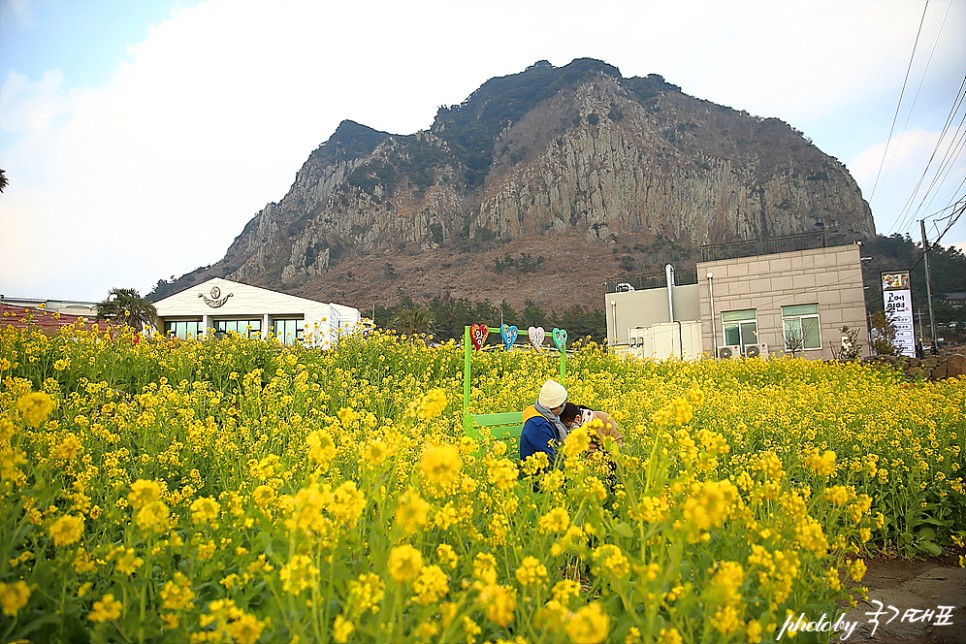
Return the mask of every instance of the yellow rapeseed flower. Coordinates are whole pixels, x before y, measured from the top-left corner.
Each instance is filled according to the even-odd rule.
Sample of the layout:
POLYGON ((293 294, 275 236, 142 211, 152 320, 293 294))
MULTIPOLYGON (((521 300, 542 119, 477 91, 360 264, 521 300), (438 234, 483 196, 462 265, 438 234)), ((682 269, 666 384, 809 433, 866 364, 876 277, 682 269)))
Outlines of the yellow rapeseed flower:
POLYGON ((327 506, 327 510, 336 521, 354 530, 366 507, 366 499, 364 493, 357 489, 354 481, 345 481, 332 494, 327 506))
POLYGON ((416 417, 427 420, 432 419, 440 415, 446 407, 447 401, 445 391, 440 388, 433 388, 414 402, 412 406, 413 412, 416 417))
POLYGON ((458 558, 452 546, 443 542, 437 548, 436 553, 442 565, 452 570, 456 568, 458 564, 458 558))
POLYGON ((350 581, 348 585, 349 589, 347 605, 355 615, 360 615, 368 611, 378 612, 380 603, 384 596, 384 583, 381 577, 373 573, 363 573, 356 579, 350 581))
POLYGON ((684 641, 682 636, 676 628, 671 627, 666 629, 662 628, 659 632, 656 640, 657 644, 683 644, 684 641))
POLYGON ((540 532, 544 534, 559 533, 566 531, 570 524, 570 519, 568 511, 565 507, 557 507, 552 509, 542 516, 538 518, 538 525, 540 532))
POLYGON ((485 586, 480 590, 479 603, 484 608, 487 619, 501 627, 506 627, 514 621, 516 606, 515 590, 506 586, 497 584, 490 584, 485 586))
POLYGON ((271 505, 274 501, 276 497, 276 492, 274 488, 263 484, 256 487, 252 492, 252 500, 258 508, 264 509, 271 505))
POLYGON ((429 512, 431 508, 430 504, 426 501, 414 490, 411 489, 401 496, 395 514, 395 524, 401 528, 404 534, 409 535, 413 533, 427 524, 429 520, 429 512))
POLYGON ((257 619, 254 615, 247 613, 242 613, 241 615, 227 623, 225 629, 230 636, 232 642, 239 644, 254 644, 258 641, 265 626, 265 622, 257 619))
POLYGON ((438 565, 429 565, 421 568, 417 577, 413 582, 414 600, 417 604, 424 605, 435 604, 449 592, 448 577, 438 565))
POLYGON ((685 500, 683 506, 685 520, 697 531, 704 531, 722 525, 731 514, 733 506, 739 497, 737 488, 729 480, 725 479, 720 481, 697 482, 692 485, 690 494, 685 500))
POLYGON ((525 587, 539 585, 546 583, 548 576, 547 568, 539 560, 532 556, 525 556, 520 565, 515 572, 515 576, 520 585, 525 587))
POLYGON ((55 407, 55 403, 52 397, 48 393, 39 391, 29 393, 19 398, 16 404, 17 409, 30 426, 35 428, 48 418, 55 407))
POLYGON ((191 502, 190 509, 193 523, 197 525, 202 525, 212 523, 217 520, 220 512, 220 507, 217 501, 212 497, 203 497, 191 502))
POLYGON ((121 614, 123 607, 120 601, 115 600, 113 594, 106 594, 99 600, 94 602, 91 612, 88 615, 88 620, 98 623, 117 620, 121 614))
POLYGON ((9 481, 19 485, 25 482, 26 477, 19 467, 21 465, 28 463, 25 452, 17 448, 4 447, 0 447, 0 480, 5 481, 9 481))
POLYGON ((322 430, 316 430, 309 433, 306 437, 306 442, 308 446, 308 456, 321 467, 326 468, 336 456, 337 452, 337 448, 334 440, 329 432, 322 430))
POLYGON ((805 460, 806 467, 821 476, 830 476, 835 473, 836 457, 835 451, 827 450, 820 456, 817 450, 813 450, 805 460))
POLYGON ((289 562, 283 565, 279 573, 279 577, 282 581, 285 592, 295 595, 299 594, 316 583, 319 570, 308 556, 304 555, 295 555, 289 562))
POLYGON ((170 511, 167 505, 161 501, 157 501, 144 506, 135 513, 135 524, 144 531, 159 534, 166 532, 170 526, 170 511))
POLYGON ((57 461, 64 463, 68 463, 72 461, 84 451, 83 445, 78 437, 73 434, 65 434, 58 442, 51 451, 51 456, 57 461))
POLYGON ((423 565, 423 559, 421 553, 415 548, 408 544, 404 544, 393 548, 390 552, 388 560, 388 573, 396 582, 405 583, 413 581, 418 575, 423 565))
POLYGON ((155 502, 161 500, 163 490, 162 486, 159 482, 152 480, 139 479, 131 484, 131 489, 127 497, 132 507, 136 510, 140 509, 147 505, 155 502))
POLYGON ((589 448, 591 441, 590 435, 585 427, 579 426, 568 433, 560 450, 563 454, 569 458, 576 457, 585 453, 589 448))
POLYGON ((340 614, 334 620, 332 630, 334 641, 338 644, 346 644, 355 630, 355 626, 353 622, 340 614))
POLYGON ((179 572, 175 572, 173 578, 165 583, 160 592, 160 597, 162 601, 162 609, 167 610, 185 610, 193 608, 193 601, 195 594, 191 588, 190 582, 185 575, 179 572))
POLYGON ((566 623, 565 632, 574 644, 595 644, 606 641, 610 627, 610 619, 598 602, 593 602, 576 611, 566 623))
POLYGON ((145 562, 142 558, 137 556, 134 548, 125 548, 121 554, 115 559, 115 569, 125 575, 131 575, 145 562))
POLYGON ((0 582, 0 605, 4 614, 11 617, 16 615, 18 611, 28 603, 31 593, 29 586, 22 579, 12 583, 4 583, 0 582))
POLYGON ((497 488, 503 491, 508 491, 516 485, 519 477, 519 471, 516 462, 508 459, 492 459, 487 466, 487 477, 489 482, 497 488))
POLYGON ((458 481, 462 467, 462 460, 457 446, 448 444, 429 446, 424 450, 420 463, 420 469, 425 480, 431 484, 443 487, 451 486, 458 481))
POLYGON ((818 521, 811 517, 805 516, 800 520, 795 529, 796 539, 797 543, 804 549, 812 552, 819 558, 823 557, 827 552, 829 545, 821 525, 818 521))
POLYGON ((595 564, 593 568, 595 574, 602 575, 609 575, 619 579, 629 574, 630 570, 630 562, 623 552, 620 547, 614 544, 602 544, 593 551, 592 558, 595 564))
POLYGON ((79 516, 71 515, 65 515, 53 521, 48 530, 55 546, 66 546, 78 542, 84 533, 84 518, 79 516))

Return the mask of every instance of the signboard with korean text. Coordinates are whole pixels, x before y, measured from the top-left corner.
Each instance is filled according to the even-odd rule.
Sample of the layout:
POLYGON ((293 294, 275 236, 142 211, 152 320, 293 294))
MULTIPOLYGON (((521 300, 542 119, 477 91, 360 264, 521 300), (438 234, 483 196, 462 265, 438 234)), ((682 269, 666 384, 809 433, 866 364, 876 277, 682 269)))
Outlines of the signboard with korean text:
POLYGON ((916 357, 916 343, 914 334, 912 302, 909 271, 894 271, 881 273, 884 307, 885 314, 895 331, 894 345, 901 350, 901 355, 912 357, 916 357))

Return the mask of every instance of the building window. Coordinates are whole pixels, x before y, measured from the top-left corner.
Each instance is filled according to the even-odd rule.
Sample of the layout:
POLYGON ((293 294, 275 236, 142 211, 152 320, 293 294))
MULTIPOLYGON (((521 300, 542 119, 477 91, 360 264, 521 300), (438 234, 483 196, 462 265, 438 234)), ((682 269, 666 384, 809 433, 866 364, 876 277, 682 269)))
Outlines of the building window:
POLYGON ((723 337, 725 345, 740 345, 742 351, 747 345, 758 344, 758 333, 756 313, 756 309, 746 309, 742 310, 726 311, 722 312, 723 337))
POLYGON ((214 320, 214 326, 216 337, 221 337, 230 332, 236 333, 245 337, 256 339, 261 337, 261 319, 252 319, 250 320, 214 320))
POLYGON ((197 339, 201 337, 203 330, 201 320, 187 320, 185 321, 166 321, 164 327, 165 334, 170 338, 177 338, 182 340, 189 339, 197 339))
POLYGON ((279 342, 286 345, 290 345, 302 342, 304 336, 303 319, 275 319, 272 323, 272 332, 279 342))
POLYGON ((785 350, 793 352, 806 349, 821 349, 820 327, 817 304, 787 306, 781 307, 785 350))

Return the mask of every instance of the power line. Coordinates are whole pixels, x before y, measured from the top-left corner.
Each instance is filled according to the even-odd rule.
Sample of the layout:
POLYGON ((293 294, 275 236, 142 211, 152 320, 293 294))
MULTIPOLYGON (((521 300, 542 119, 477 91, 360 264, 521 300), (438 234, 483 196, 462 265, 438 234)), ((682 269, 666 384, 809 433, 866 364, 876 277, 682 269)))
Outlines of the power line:
POLYGON ((912 203, 918 193, 935 158, 938 151, 949 133, 950 127, 966 96, 966 78, 965 76, 956 98, 948 114, 942 130, 930 157, 899 217, 890 228, 890 232, 902 229, 911 224, 914 214, 922 210, 928 197, 935 194, 934 190, 937 184, 941 185, 950 171, 954 162, 963 148, 966 140, 966 130, 962 129, 966 118, 966 111, 960 121, 959 128, 960 134, 958 142, 954 140, 949 142, 941 164, 915 211, 910 210, 912 203), (944 176, 942 181, 937 181, 940 176, 944 176))
POLYGON ((905 90, 907 84, 925 19, 929 1, 926 0, 913 48, 909 61, 897 104, 895 113, 892 122, 883 155, 869 199, 870 202, 874 199, 879 180, 881 176, 883 167, 889 148, 905 90))

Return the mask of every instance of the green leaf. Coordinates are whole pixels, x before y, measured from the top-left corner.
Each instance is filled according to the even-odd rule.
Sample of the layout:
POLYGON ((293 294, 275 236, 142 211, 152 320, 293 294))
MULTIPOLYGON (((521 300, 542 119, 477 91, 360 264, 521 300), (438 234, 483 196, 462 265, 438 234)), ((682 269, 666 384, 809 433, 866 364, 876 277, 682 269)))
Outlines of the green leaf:
POLYGON ((629 538, 633 537, 633 531, 630 525, 624 522, 614 524, 613 528, 613 532, 620 536, 620 537, 629 538))
POLYGON ((934 529, 930 527, 926 527, 921 529, 917 532, 916 537, 917 541, 934 541, 936 534, 934 529))
POLYGON ((942 555, 943 549, 932 541, 923 541, 916 544, 919 551, 924 552, 932 556, 938 556, 942 555))

